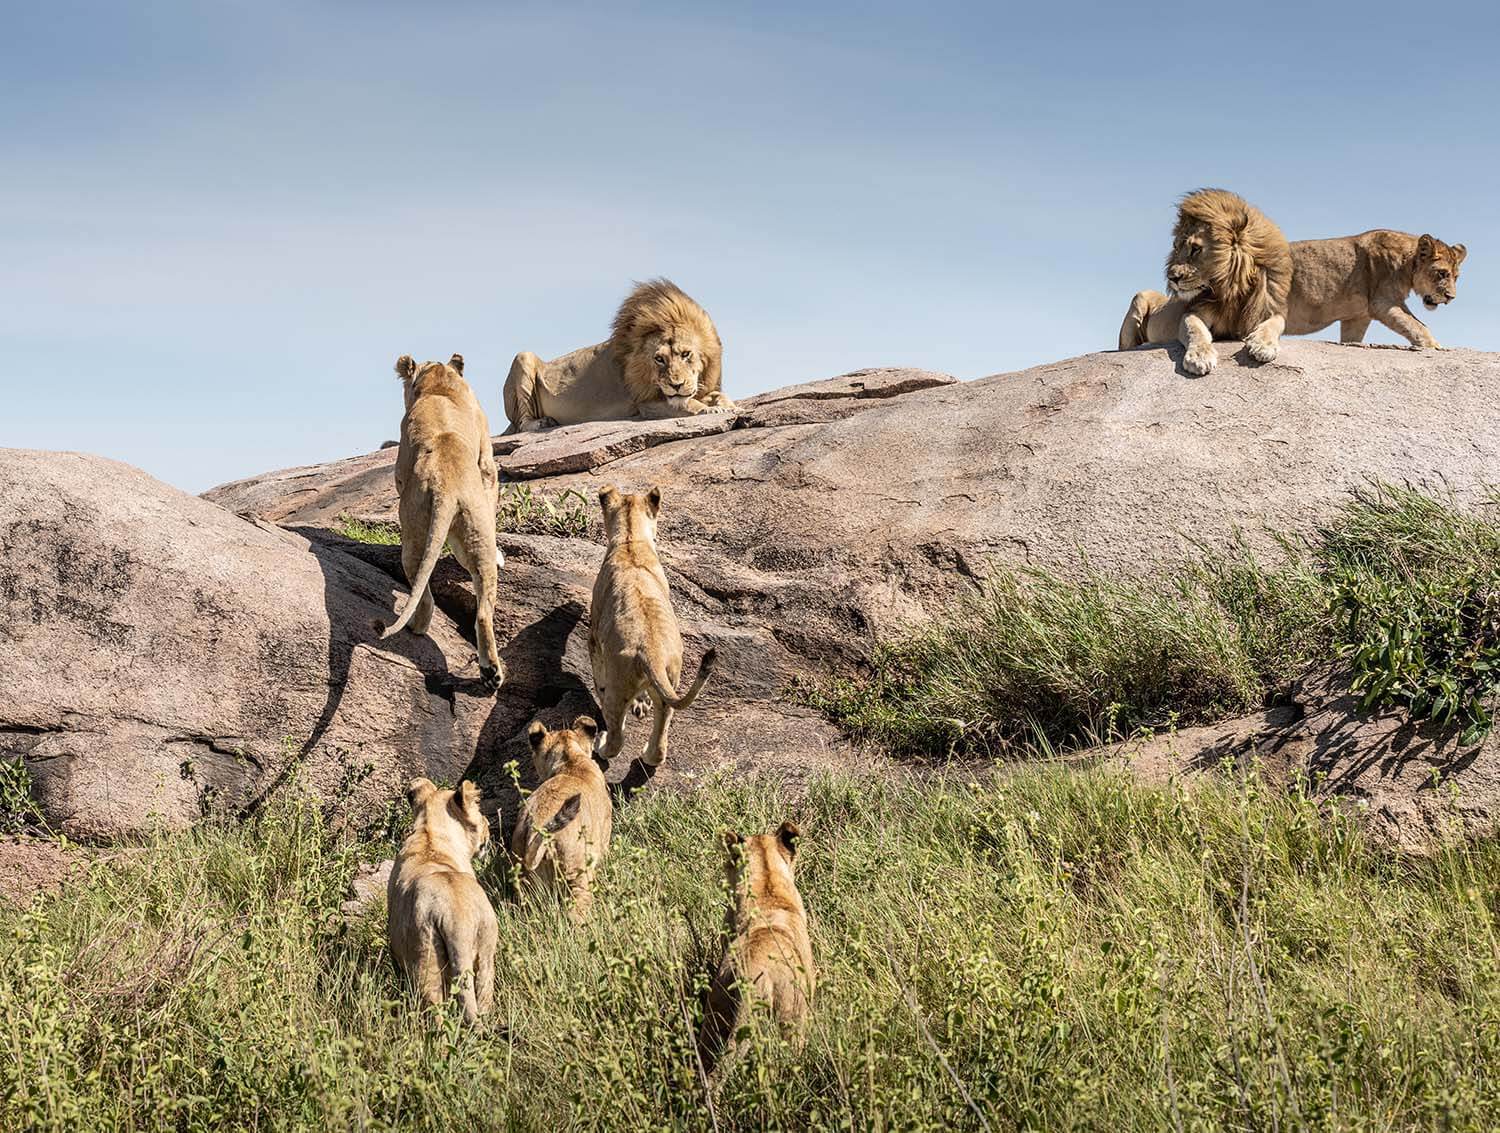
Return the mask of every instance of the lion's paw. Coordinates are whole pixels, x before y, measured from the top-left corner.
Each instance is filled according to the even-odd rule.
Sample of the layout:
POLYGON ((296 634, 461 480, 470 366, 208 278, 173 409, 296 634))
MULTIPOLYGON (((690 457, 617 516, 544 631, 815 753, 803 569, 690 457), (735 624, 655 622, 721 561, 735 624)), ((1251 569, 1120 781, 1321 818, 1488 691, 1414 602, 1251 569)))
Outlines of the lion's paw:
POLYGON ((1217 361, 1217 352, 1211 344, 1206 347, 1192 347, 1188 349, 1184 357, 1183 364, 1188 373, 1199 376, 1206 375, 1212 371, 1217 361))
POLYGON ((633 717, 642 718, 649 714, 652 707, 650 699, 647 695, 642 694, 633 701, 630 707, 630 711, 633 717))
POLYGON ((1279 353, 1279 341, 1274 339, 1267 340, 1247 339, 1246 344, 1250 357, 1258 363, 1268 363, 1274 361, 1279 353))

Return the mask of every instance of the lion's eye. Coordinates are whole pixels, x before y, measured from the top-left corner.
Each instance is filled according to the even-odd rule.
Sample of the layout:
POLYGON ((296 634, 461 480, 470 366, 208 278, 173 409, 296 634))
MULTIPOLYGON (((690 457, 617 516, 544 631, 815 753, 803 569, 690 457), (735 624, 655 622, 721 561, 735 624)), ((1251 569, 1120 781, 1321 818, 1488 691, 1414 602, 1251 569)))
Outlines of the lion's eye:
POLYGON ((684 360, 691 360, 692 355, 690 351, 682 351, 679 356, 684 360))
POLYGON ((665 368, 668 361, 667 357, 663 356, 657 356, 654 361, 659 368, 665 368))

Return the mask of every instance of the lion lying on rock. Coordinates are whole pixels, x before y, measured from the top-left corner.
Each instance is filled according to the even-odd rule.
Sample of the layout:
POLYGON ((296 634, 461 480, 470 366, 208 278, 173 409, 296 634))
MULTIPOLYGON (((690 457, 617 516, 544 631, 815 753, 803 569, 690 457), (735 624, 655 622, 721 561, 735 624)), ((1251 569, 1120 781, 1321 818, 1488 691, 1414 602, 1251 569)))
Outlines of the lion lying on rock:
POLYGON ((637 285, 618 309, 608 341, 580 349, 547 363, 528 351, 516 355, 504 387, 504 407, 510 423, 507 434, 585 422, 636 418, 661 419, 735 410, 735 405, 722 392, 722 346, 717 330, 707 312, 669 280, 659 279, 637 285))
POLYGON ((1233 193, 1217 189, 1201 189, 1181 201, 1166 272, 1171 298, 1149 290, 1135 295, 1120 331, 1119 346, 1122 351, 1144 343, 1163 343, 1178 339, 1187 347, 1183 365, 1190 374, 1209 374, 1217 361, 1214 339, 1243 339, 1252 358, 1260 362, 1274 361, 1285 325, 1293 272, 1290 248, 1279 228, 1258 210, 1233 193))

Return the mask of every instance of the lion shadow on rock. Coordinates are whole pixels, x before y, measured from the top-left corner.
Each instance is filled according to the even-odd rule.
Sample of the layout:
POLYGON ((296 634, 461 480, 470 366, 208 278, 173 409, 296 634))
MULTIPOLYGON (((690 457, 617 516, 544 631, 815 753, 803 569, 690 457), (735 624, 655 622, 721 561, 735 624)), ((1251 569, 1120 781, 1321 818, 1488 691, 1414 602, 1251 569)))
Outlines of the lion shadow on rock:
POLYGON ((426 693, 453 704, 458 694, 483 695, 485 685, 479 676, 464 677, 448 671, 448 662, 442 650, 426 635, 404 632, 385 640, 380 637, 383 625, 395 618, 395 610, 385 616, 368 616, 368 603, 381 608, 389 603, 389 592, 364 577, 353 564, 362 561, 391 573, 384 564, 365 555, 348 553, 350 548, 393 552, 395 570, 400 571, 399 548, 371 548, 317 529, 292 529, 309 539, 309 549, 323 574, 324 606, 329 626, 326 647, 328 686, 325 701, 305 741, 271 780, 240 807, 241 818, 254 813, 279 792, 322 741, 337 716, 348 684, 355 650, 362 646, 406 659, 422 674, 426 693))
POLYGON ((1270 710, 1265 728, 1226 735, 1199 749, 1188 763, 1193 770, 1209 770, 1228 765, 1244 771, 1254 763, 1285 784, 1298 772, 1305 774, 1321 794, 1367 795, 1369 775, 1385 780, 1401 780, 1415 763, 1427 769, 1413 788, 1416 792, 1435 790, 1443 778, 1468 770, 1482 753, 1481 745, 1460 746, 1461 726, 1413 720, 1403 708, 1362 707, 1359 696, 1350 691, 1347 674, 1312 690, 1308 707, 1297 704, 1270 710))
MULTIPOLYGON (((1254 360, 1243 343, 1230 357, 1220 356, 1214 372, 1204 375, 1193 374, 1187 371, 1184 364, 1186 349, 1178 340, 1166 343, 1154 343, 1144 344, 1131 348, 1127 353, 1163 352, 1172 360, 1175 375, 1193 381, 1212 379, 1219 369, 1231 363, 1238 367, 1252 370, 1277 365, 1275 361, 1264 363, 1254 360)), ((1217 346, 1232 340, 1215 341, 1217 346)))

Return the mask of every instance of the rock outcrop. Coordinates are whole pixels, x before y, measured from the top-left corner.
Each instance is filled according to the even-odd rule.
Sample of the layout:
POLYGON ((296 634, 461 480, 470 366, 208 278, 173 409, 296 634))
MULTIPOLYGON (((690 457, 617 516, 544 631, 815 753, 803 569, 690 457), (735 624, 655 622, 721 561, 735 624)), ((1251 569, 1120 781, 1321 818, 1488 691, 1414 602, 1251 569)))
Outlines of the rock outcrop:
MULTIPOLYGON (((1001 561, 1136 572, 1236 532, 1309 531, 1366 478, 1446 484, 1463 500, 1500 481, 1500 356, 1465 351, 1415 352, 1289 340, 1276 364, 1253 367, 1228 343, 1212 377, 1186 378, 1178 346, 1099 354, 963 384, 923 370, 870 370, 748 398, 736 413, 677 421, 600 423, 494 439, 503 479, 550 498, 574 488, 591 501, 602 483, 665 489, 659 542, 687 640, 686 672, 710 644, 722 660, 698 704, 677 716, 663 782, 752 767, 792 778, 869 762, 793 693, 797 683, 859 668, 881 633, 930 614, 1001 561)), ((49 816, 88 834, 139 827, 148 807, 178 822, 198 812, 204 790, 251 801, 302 755, 317 786, 334 793, 366 762, 376 771, 355 790, 389 799, 416 768, 441 778, 478 777, 493 797, 514 805, 508 760, 525 765, 524 727, 537 714, 555 725, 594 708, 587 652, 589 592, 602 552, 598 530, 568 538, 507 532, 496 627, 509 677, 493 700, 475 694, 469 579, 450 559, 439 564, 433 637, 376 642, 372 624, 405 600, 397 548, 353 542, 335 533, 339 517, 394 522, 393 449, 223 485, 195 502, 116 464, 75 456, 6 453, 0 468, 6 626, 0 628, 0 753, 23 754, 35 771, 49 816)), ((1438 811, 1401 809, 1417 787, 1372 745, 1322 743, 1306 763, 1411 826, 1437 827, 1438 811)), ((1461 754, 1429 749, 1480 787, 1494 778, 1497 746, 1461 754)), ((626 751, 644 743, 649 722, 636 721, 626 751)), ((1332 731, 1348 706, 1327 708, 1332 731)))
MULTIPOLYGON (((867 371, 748 398, 735 415, 653 423, 601 423, 495 439, 502 477, 548 495, 578 488, 590 498, 602 483, 665 488, 660 546, 689 640, 687 670, 710 643, 724 660, 697 707, 678 716, 665 777, 754 764, 794 776, 855 758, 836 732, 786 694, 800 680, 858 668, 878 633, 927 614, 1001 560, 1075 569, 1083 557, 1102 568, 1135 573, 1242 529, 1253 543, 1268 531, 1308 531, 1367 478, 1448 484, 1462 500, 1500 481, 1500 357, 1468 351, 1418 352, 1291 340, 1275 364, 1255 367, 1234 344, 1220 344, 1222 364, 1209 379, 1191 379, 1182 371, 1180 346, 1103 353, 957 385, 945 376, 910 370, 867 371)), ((523 755, 517 736, 535 711, 562 720, 592 707, 586 645, 588 593, 601 553, 596 533, 586 540, 506 534, 498 630, 512 678, 496 702, 497 735, 510 737, 496 761, 523 755)), ((283 524, 400 575, 395 551, 341 541, 326 529, 342 514, 377 522, 396 518, 388 452, 270 475, 208 492, 227 508, 283 524)), ((439 575, 438 600, 462 626, 472 607, 465 577, 448 562, 439 575)))
POLYGON ((193 821, 210 805, 239 809, 296 773, 324 797, 374 815, 418 773, 454 780, 484 749, 492 701, 481 692, 473 649, 451 626, 438 621, 431 637, 377 642, 373 625, 406 598, 386 573, 295 534, 247 521, 117 462, 77 454, 0 450, 0 758, 22 758, 31 772, 40 809, 51 824, 74 838, 97 839, 193 821))

